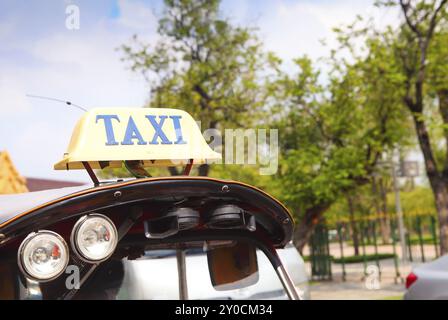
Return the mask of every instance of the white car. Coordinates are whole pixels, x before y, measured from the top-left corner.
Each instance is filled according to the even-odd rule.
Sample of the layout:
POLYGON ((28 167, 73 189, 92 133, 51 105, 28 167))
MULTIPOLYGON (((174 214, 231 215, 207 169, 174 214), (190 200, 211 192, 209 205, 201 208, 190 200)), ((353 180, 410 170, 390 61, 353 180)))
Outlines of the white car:
MULTIPOLYGON (((158 250, 147 252, 144 258, 132 261, 124 260, 124 277, 118 294, 118 298, 135 300, 142 299, 178 299, 179 295, 178 284, 176 254, 174 250, 158 250)), ((219 291, 214 288, 210 282, 203 279, 210 279, 206 254, 200 249, 187 250, 186 261, 186 267, 189 299, 233 299, 237 300, 258 299, 288 299, 280 281, 271 264, 263 252, 257 249, 258 270, 258 282, 246 288, 231 290, 219 291)), ((303 259, 293 245, 289 244, 285 249, 278 250, 279 255, 296 286, 304 299, 309 299, 308 280, 303 259)))
POLYGON ((295 285, 304 300, 310 300, 310 294, 309 290, 308 277, 304 260, 298 251, 292 243, 290 243, 285 246, 285 249, 281 249, 277 250, 278 253, 282 262, 285 266, 295 285))
POLYGON ((404 296, 404 299, 409 300, 448 300, 448 255, 445 255, 431 262, 423 264, 413 269, 406 279, 406 288, 407 290, 404 296))

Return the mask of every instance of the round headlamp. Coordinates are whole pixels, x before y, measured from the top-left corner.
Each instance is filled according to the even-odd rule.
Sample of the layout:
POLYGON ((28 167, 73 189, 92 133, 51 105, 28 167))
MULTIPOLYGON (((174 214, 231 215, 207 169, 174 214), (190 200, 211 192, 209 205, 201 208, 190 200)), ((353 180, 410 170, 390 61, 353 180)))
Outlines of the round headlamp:
POLYGON ((63 273, 68 264, 69 258, 68 246, 61 236, 54 232, 45 230, 41 230, 36 233, 32 233, 23 240, 18 251, 18 264, 23 273, 30 279, 38 281, 48 281, 57 277, 63 273))
POLYGON ((80 218, 75 225, 72 231, 71 238, 72 247, 75 252, 82 260, 93 263, 104 261, 112 255, 116 247, 118 240, 117 230, 113 222, 106 216, 98 214, 90 214, 80 218))

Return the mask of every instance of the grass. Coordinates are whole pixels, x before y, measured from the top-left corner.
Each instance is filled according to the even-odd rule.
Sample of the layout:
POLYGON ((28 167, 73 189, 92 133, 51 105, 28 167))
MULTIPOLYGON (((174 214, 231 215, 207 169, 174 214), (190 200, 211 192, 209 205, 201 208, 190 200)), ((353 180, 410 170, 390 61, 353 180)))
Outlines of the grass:
MULTIPOLYGON (((428 234, 424 235, 422 235, 422 243, 425 244, 434 244, 434 241, 432 235, 428 234)), ((420 241, 418 235, 411 235, 409 240, 411 245, 419 245, 420 241)), ((378 239, 377 244, 378 247, 392 245, 392 242, 387 243, 383 243, 381 239, 378 239)), ((372 240, 368 241, 366 240, 368 239, 364 239, 364 245, 367 246, 373 246, 374 244, 372 240)), ((353 240, 349 240, 344 242, 349 246, 353 246, 353 240)), ((399 245, 399 237, 394 240, 396 241, 396 245, 399 245)), ((362 247, 360 243, 358 247, 362 247)))
MULTIPOLYGON (((434 242, 432 235, 423 235, 422 238, 422 243, 425 244, 433 244, 434 242)), ((420 240, 419 240, 418 236, 414 235, 411 235, 409 240, 411 244, 412 245, 416 245, 420 244, 420 240)))
MULTIPOLYGON (((377 255, 373 254, 369 254, 364 257, 362 255, 356 256, 350 256, 342 258, 336 258, 330 255, 330 259, 335 263, 341 263, 343 262, 347 264, 354 263, 362 263, 364 260, 368 262, 369 261, 375 261, 376 259, 381 260, 386 259, 390 259, 395 257, 395 255, 391 253, 380 253, 377 255)), ((309 256, 303 256, 304 261, 309 262, 312 258, 309 256)))
POLYGON ((397 296, 391 296, 385 297, 379 300, 403 300, 403 295, 399 295, 397 296))
MULTIPOLYGON (((302 256, 302 257, 305 262, 309 262, 311 261, 311 257, 309 256, 302 256)), ((332 256, 330 256, 330 260, 331 258, 334 262, 334 257, 332 256)))
POLYGON ((338 263, 343 263, 343 262, 347 264, 354 263, 361 263, 365 261, 373 261, 377 260, 390 259, 395 257, 395 255, 391 253, 379 253, 378 255, 372 254, 367 255, 363 256, 362 255, 356 256, 351 256, 340 258, 333 258, 333 262, 338 263))

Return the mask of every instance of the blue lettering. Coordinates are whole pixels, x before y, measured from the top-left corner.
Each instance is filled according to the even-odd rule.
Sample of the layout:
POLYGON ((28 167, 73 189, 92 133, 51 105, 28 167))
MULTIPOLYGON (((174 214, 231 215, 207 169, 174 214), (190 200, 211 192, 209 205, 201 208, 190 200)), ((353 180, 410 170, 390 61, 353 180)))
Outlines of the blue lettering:
POLYGON ((96 119, 96 123, 98 123, 98 120, 104 120, 105 129, 106 131, 107 141, 105 145, 118 145, 118 142, 115 141, 115 138, 112 123, 112 119, 116 119, 119 123, 120 121, 117 115, 97 115, 96 119))
POLYGON ((123 145, 134 145, 133 139, 138 139, 138 145, 143 145, 147 144, 143 139, 143 138, 138 129, 132 117, 130 115, 123 141, 120 143, 123 145))
POLYGON ((161 140, 161 144, 172 144, 172 143, 166 136, 162 129, 162 127, 167 116, 159 116, 160 121, 161 122, 157 123, 156 118, 157 117, 152 115, 148 115, 145 117, 149 120, 155 131, 152 141, 148 143, 151 144, 158 144, 157 138, 158 140, 159 136, 161 140))
POLYGON ((179 116, 170 116, 170 117, 173 121, 173 123, 176 135, 176 142, 173 144, 186 144, 187 142, 183 140, 182 129, 181 130, 180 119, 183 117, 179 116))

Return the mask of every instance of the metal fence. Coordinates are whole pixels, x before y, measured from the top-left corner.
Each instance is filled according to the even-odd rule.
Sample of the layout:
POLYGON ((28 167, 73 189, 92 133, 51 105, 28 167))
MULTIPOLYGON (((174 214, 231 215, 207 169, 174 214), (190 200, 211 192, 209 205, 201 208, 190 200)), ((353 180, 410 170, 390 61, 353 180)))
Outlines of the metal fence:
POLYGON ((343 221, 335 223, 321 223, 316 226, 304 255, 310 261, 312 280, 331 280, 337 277, 344 281, 350 276, 363 279, 368 273, 368 265, 376 265, 379 277, 385 276, 392 277, 395 282, 404 281, 402 272, 405 260, 413 263, 431 261, 439 256, 438 228, 436 218, 432 215, 418 215, 405 217, 405 248, 404 257, 400 243, 398 227, 396 221, 396 217, 391 215, 390 217, 370 217, 366 219, 353 221, 343 221))

